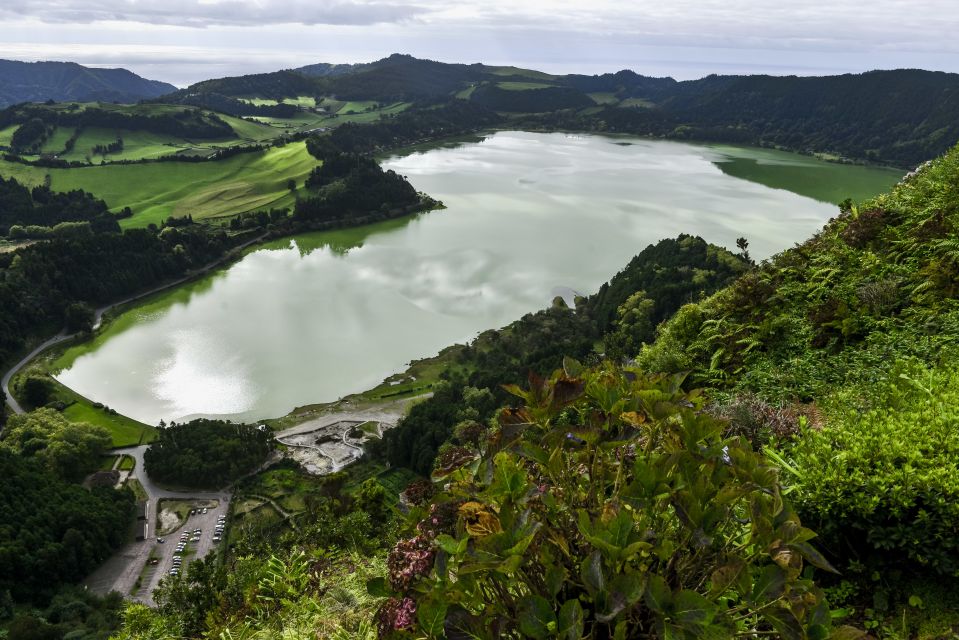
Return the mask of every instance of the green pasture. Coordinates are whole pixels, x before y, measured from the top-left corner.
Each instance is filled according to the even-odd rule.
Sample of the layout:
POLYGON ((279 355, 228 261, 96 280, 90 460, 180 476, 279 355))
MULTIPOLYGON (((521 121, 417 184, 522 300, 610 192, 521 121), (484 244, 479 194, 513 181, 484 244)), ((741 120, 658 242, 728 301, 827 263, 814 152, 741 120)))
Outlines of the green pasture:
MULTIPOLYGON (((346 108, 341 109, 334 118, 324 118, 320 121, 319 126, 331 126, 348 122, 364 124, 368 123, 375 122, 385 115, 391 115, 399 113, 407 109, 412 104, 407 102, 399 102, 375 110, 351 113, 346 113, 350 110, 346 108)), ((346 103, 349 104, 362 104, 360 103, 346 103)))
POLYGON ((310 96, 299 96, 294 98, 287 97, 280 101, 273 99, 255 97, 239 98, 240 101, 257 106, 274 106, 281 103, 293 105, 306 108, 312 108, 316 106, 316 101, 314 97, 310 96))
POLYGON ((461 99, 468 100, 476 89, 477 85, 474 84, 466 88, 461 90, 455 94, 455 98, 461 99))
POLYGON ((58 127, 42 147, 41 152, 45 154, 60 154, 65 148, 67 142, 74 134, 76 130, 72 127, 58 127))
POLYGON ((525 69, 513 66, 500 66, 498 67, 486 67, 486 71, 494 75, 503 76, 515 76, 532 78, 539 80, 550 81, 554 80, 554 76, 547 73, 533 70, 525 69))
POLYGON ((28 184, 40 184, 48 171, 55 191, 83 189, 105 200, 114 212, 128 206, 134 211, 134 217, 120 221, 123 227, 143 227, 150 223, 159 223, 171 216, 192 215, 195 220, 226 217, 257 209, 291 206, 295 200, 285 184, 291 178, 301 185, 316 164, 315 159, 306 152, 305 143, 299 142, 258 152, 240 154, 224 160, 197 163, 185 162, 170 162, 126 165, 116 164, 68 169, 45 169, 0 161, 0 175, 13 175, 28 184))
POLYGON ((20 125, 12 125, 7 127, 0 130, 0 146, 10 146, 12 139, 13 134, 20 125))
POLYGON ((548 88, 554 85, 544 83, 534 82, 505 81, 497 83, 498 87, 505 90, 509 90, 518 91, 536 89, 548 88))
POLYGON ((351 114, 351 112, 356 113, 364 112, 368 110, 373 110, 379 102, 373 101, 348 101, 341 106, 337 113, 343 115, 351 114))
POLYGON ((587 94, 593 101, 600 105, 611 104, 615 104, 619 102, 619 99, 611 92, 595 92, 587 94))

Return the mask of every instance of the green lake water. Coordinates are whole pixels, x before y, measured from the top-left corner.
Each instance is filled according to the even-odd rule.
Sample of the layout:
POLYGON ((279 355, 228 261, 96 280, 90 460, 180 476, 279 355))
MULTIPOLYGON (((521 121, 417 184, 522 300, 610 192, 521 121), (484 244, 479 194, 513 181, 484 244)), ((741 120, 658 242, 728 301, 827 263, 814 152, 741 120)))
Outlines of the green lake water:
POLYGON ((833 164, 782 152, 615 137, 499 132, 476 142, 442 146, 387 159, 383 164, 408 177, 415 187, 445 202, 447 209, 357 229, 303 235, 256 247, 235 264, 156 297, 120 315, 95 340, 69 349, 60 359, 58 380, 85 396, 146 423, 210 416, 247 420, 284 415, 296 406, 331 400, 372 387, 416 359, 547 306, 555 295, 593 292, 649 243, 686 232, 731 248, 739 235, 748 237, 752 256, 763 259, 808 237, 838 211, 833 203, 850 196, 859 201, 888 189, 902 174, 886 170, 833 164))

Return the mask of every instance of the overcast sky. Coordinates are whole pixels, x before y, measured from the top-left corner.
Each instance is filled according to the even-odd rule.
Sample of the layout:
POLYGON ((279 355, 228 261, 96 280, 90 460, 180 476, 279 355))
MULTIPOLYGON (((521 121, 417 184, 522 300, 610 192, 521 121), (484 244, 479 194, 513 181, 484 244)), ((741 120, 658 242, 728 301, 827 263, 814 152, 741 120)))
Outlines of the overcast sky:
POLYGON ((397 52, 451 62, 512 64, 554 72, 599 73, 627 68, 643 74, 690 79, 713 73, 827 74, 908 67, 959 72, 959 4, 954 0, 486 0, 479 2, 439 0, 0 0, 0 58, 27 60, 69 60, 92 66, 123 66, 145 76, 183 86, 202 79, 295 67, 316 62, 366 62, 397 52))

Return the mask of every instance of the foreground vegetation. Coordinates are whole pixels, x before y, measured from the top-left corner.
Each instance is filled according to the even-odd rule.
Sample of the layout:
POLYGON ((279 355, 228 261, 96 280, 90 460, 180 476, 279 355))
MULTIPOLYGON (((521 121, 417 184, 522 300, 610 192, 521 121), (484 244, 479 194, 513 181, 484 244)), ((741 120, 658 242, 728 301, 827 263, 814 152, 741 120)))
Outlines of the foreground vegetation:
MULTIPOLYGON (((709 288, 694 268, 687 280, 678 256, 671 275, 657 259, 686 252, 685 261, 703 260, 711 251, 690 237, 652 249, 574 311, 557 306, 456 352, 465 355, 463 378, 440 384, 432 401, 418 405, 388 441, 371 452, 431 473, 435 482, 413 482, 403 494, 412 511, 398 520, 399 536, 361 606, 375 619, 379 637, 724 637, 737 634, 801 638, 864 638, 864 630, 885 638, 946 638, 957 631, 952 477, 956 476, 954 339, 954 245, 959 148, 907 178, 889 194, 858 205, 843 203, 841 215, 810 241, 749 269, 729 257, 713 263, 711 283, 733 282, 704 300, 692 294, 709 288), (545 372, 567 348, 597 362, 591 369, 567 359, 548 380, 525 371, 545 372), (523 384, 505 387, 523 402, 505 399, 485 375, 523 384), (596 352, 599 339, 607 358, 637 362, 623 370, 596 352), (555 351, 536 352, 541 335, 555 351)), ((240 628, 293 629, 323 596, 305 585, 271 617, 232 619, 240 628)), ((270 547, 294 577, 293 546, 270 547)), ((354 619, 352 634, 372 638, 374 630, 354 619)))
MULTIPOLYGON (((745 238, 737 256, 687 236, 648 248, 598 293, 569 309, 562 302, 449 353, 456 365, 381 443, 371 443, 368 466, 316 480, 291 467, 271 470, 242 483, 243 504, 227 555, 192 563, 184 577, 164 579, 155 612, 134 604, 126 609, 120 638, 237 637, 710 637, 860 638, 864 629, 884 638, 939 638, 959 634, 957 515, 956 368, 959 196, 959 148, 909 176, 890 193, 865 203, 843 202, 839 217, 812 239, 760 265, 751 265, 745 238)), ((425 139, 502 123, 763 143, 903 164, 925 157, 955 138, 951 116, 934 103, 951 79, 908 73, 855 78, 868 113, 834 112, 834 95, 812 79, 713 79, 709 96, 690 85, 628 75, 564 78, 400 59, 339 82, 346 98, 373 103, 446 98, 373 125, 343 125, 327 136, 214 161, 65 168, 9 159, 3 164, 33 188, 3 181, 5 230, 43 241, 0 255, 0 361, 8 361, 57 329, 88 330, 94 306, 184 275, 222 256, 247 234, 274 234, 400 215, 425 203, 402 177, 383 171, 367 154, 425 139), (99 199, 83 193, 58 194, 68 176, 112 175, 107 205, 139 188, 116 176, 162 176, 195 166, 211 173, 207 201, 223 197, 235 164, 266 160, 284 158, 303 171, 291 187, 263 167, 261 186, 239 185, 234 209, 252 206, 226 230, 200 227, 188 216, 170 219, 170 193, 128 219, 154 226, 121 232, 99 199), (909 114, 878 98, 889 79, 925 97, 909 114), (774 92, 801 93, 810 119, 795 127, 795 113, 763 102, 774 92), (762 131, 731 119, 753 109, 769 116, 762 131), (291 203, 304 191, 293 211, 256 211, 264 203, 291 203)), ((0 610, 12 635, 100 633, 112 625, 82 613, 67 617, 58 601, 87 612, 102 605, 55 593, 86 574, 122 542, 133 511, 130 492, 81 488, 74 482, 96 467, 111 436, 95 427, 72 424, 41 376, 26 375, 15 389, 36 412, 9 420, 0 449, 5 482, 0 497, 0 610), (16 608, 39 606, 48 620, 16 608)), ((269 448, 267 436, 246 426, 213 424, 165 429, 147 460, 158 479, 187 484, 228 482, 256 468, 269 448)), ((9 143, 30 156, 72 139, 68 127, 94 132, 98 115, 66 110, 51 123, 38 111, 9 131, 9 143)), ((181 127, 212 136, 235 126, 227 117, 156 107, 146 128, 181 127)), ((93 145, 106 157, 126 151, 128 140, 106 136, 93 145)), ((298 101, 318 84, 286 72, 298 101)), ((273 95, 274 104, 248 104, 281 119, 284 95, 273 95)), ((277 78, 243 79, 247 98, 277 78)), ((210 85, 227 96, 235 81, 210 85)))

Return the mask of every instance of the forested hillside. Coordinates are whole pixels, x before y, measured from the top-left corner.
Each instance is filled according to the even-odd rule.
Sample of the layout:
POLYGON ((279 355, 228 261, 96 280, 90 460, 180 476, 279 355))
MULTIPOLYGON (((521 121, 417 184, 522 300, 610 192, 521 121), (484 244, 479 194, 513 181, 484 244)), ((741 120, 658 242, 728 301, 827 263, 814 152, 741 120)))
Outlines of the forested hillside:
POLYGON ((145 79, 125 69, 109 69, 91 68, 68 62, 23 62, 0 59, 0 108, 23 102, 74 101, 136 102, 141 99, 152 98, 174 91, 175 87, 167 83, 145 79))
POLYGON ((959 136, 959 74, 906 69, 820 77, 774 76, 712 76, 690 81, 648 77, 628 70, 600 75, 552 75, 523 69, 444 63, 397 54, 371 63, 351 66, 315 65, 296 70, 204 81, 170 95, 164 100, 224 109, 233 114, 259 113, 263 107, 237 104, 229 99, 256 97, 274 99, 329 96, 339 100, 430 103, 458 98, 504 114, 523 114, 519 121, 524 127, 619 132, 677 139, 716 141, 778 147, 840 159, 880 163, 909 169, 947 150, 959 136))

